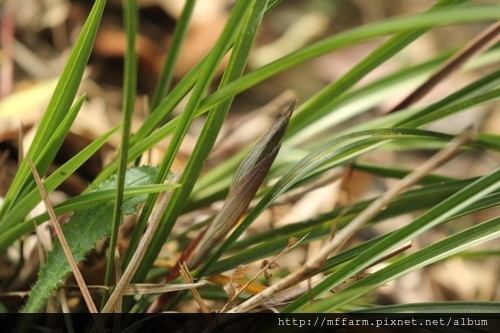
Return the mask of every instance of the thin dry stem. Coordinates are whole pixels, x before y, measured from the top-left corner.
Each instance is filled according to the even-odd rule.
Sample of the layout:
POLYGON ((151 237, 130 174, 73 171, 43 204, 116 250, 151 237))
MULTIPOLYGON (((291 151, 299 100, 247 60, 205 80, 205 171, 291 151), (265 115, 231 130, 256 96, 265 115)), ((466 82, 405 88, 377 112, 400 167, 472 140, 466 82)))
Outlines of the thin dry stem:
MULTIPOLYGON (((104 313, 109 313, 115 309, 128 287, 148 249, 148 247, 158 227, 161 220, 161 217, 169 201, 173 191, 168 191, 160 202, 159 206, 156 213, 153 217, 140 242, 137 249, 134 254, 122 277, 118 282, 115 289, 108 300, 102 311, 104 313)), ((176 174, 171 180, 171 183, 177 182, 180 174, 176 174)))
MULTIPOLYGON (((196 288, 191 288, 191 292, 192 292, 195 299, 203 313, 209 313, 210 311, 203 300, 203 299, 199 293, 196 288)), ((185 262, 184 263, 180 265, 180 273, 181 275, 188 284, 194 284, 194 281, 191 275, 185 262)))
MULTIPOLYGON (((125 296, 136 295, 146 295, 163 293, 170 292, 180 291, 194 288, 198 288, 207 284, 207 281, 201 281, 194 284, 150 284, 146 283, 142 284, 130 284, 126 290, 123 295, 125 296)), ((113 289, 104 285, 88 285, 89 290, 96 290, 102 292, 113 289)), ((78 288, 78 285, 65 285, 64 288, 78 288)), ((0 297, 4 294, 0 293, 0 297)))
POLYGON ((257 307, 271 298, 278 293, 286 289, 317 271, 317 269, 323 266, 329 255, 339 248, 358 230, 372 219, 403 191, 417 182, 423 177, 428 174, 434 169, 447 161, 459 152, 460 148, 471 139, 471 131, 465 133, 455 138, 442 150, 437 153, 417 168, 410 174, 398 182, 371 204, 364 210, 336 235, 336 237, 326 244, 317 256, 307 261, 300 269, 289 275, 274 285, 229 311, 227 311, 232 313, 247 312, 257 307))
MULTIPOLYGON (((118 250, 118 248, 115 248, 114 262, 115 274, 115 280, 119 282, 123 275, 123 272, 121 268, 122 262, 121 264, 120 254, 118 250)), ((122 297, 121 299, 120 297, 117 305, 115 309, 115 313, 121 313, 122 305, 122 297)))
POLYGON ((62 312, 65 313, 69 313, 71 312, 68 304, 66 294, 64 290, 62 289, 58 289, 57 292, 61 306, 62 312))
POLYGON ((468 44, 458 53, 443 64, 441 68, 424 83, 415 90, 401 102, 390 110, 382 113, 382 115, 389 114, 404 109, 420 100, 438 84, 445 79, 455 71, 459 69, 466 61, 489 48, 499 41, 500 37, 500 21, 487 29, 468 44))
POLYGON ((31 159, 27 158, 38 188, 40 192, 48 213, 49 213, 51 224, 55 231, 68 261, 70 265, 78 285, 86 303, 90 313, 99 313, 94 303, 78 266, 71 252, 70 248, 64 235, 61 227, 58 222, 55 214, 49 199, 39 175, 31 159))

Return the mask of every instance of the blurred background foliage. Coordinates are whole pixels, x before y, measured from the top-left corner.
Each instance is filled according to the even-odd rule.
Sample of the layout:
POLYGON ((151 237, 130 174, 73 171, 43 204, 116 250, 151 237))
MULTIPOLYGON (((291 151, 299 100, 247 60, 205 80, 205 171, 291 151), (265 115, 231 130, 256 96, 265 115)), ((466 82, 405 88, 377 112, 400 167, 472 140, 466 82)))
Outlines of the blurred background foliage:
MULTIPOLYGON (((55 84, 55 80, 64 67, 70 50, 90 10, 93 1, 77 0, 3 0, 2 5, 2 24, 1 95, 4 105, 0 114, 0 195, 4 196, 17 169, 17 155, 28 147, 55 84), (15 106, 15 111, 9 113, 5 102, 15 106)), ((279 105, 296 97, 300 104, 345 73, 385 41, 381 38, 337 51, 307 62, 277 75, 237 95, 214 151, 206 164, 207 170, 218 165, 259 137, 275 122, 279 105)), ((285 0, 265 18, 249 60, 248 72, 319 39, 369 23, 396 16, 422 12, 435 4, 430 0, 285 0)), ((88 144, 121 122, 123 63, 126 39, 123 31, 121 1, 108 0, 103 18, 80 91, 86 91, 87 98, 77 119, 56 158, 52 169, 68 160, 88 144)), ((414 272, 378 289, 372 296, 376 304, 391 304, 448 300, 500 300, 500 267, 498 257, 482 256, 481 251, 499 251, 498 240, 464 255, 414 272)), ((174 28, 182 9, 183 1, 155 0, 139 0, 140 15, 138 96, 133 121, 133 130, 138 128, 147 115, 148 104, 154 90, 174 28)), ((355 170, 339 192, 335 184, 313 191, 296 200, 272 207, 265 212, 247 232, 252 235, 330 210, 337 204, 344 205, 379 195, 395 181, 389 178, 379 178, 355 170)), ((174 83, 179 81, 213 46, 228 18, 233 0, 200 0, 197 4, 175 74, 174 83)), ((364 78, 358 86, 382 77, 395 70, 431 59, 446 50, 462 46, 486 28, 488 23, 462 26, 439 27, 429 32, 364 78)), ((81 193, 98 174, 119 146, 119 135, 115 135, 99 152, 50 195, 55 204, 81 193)), ((497 102, 481 106, 432 124, 429 129, 451 133, 459 132, 472 124, 479 124, 479 131, 500 134, 500 109, 497 102)), ((499 156, 491 152, 472 151, 463 153, 436 172, 449 177, 468 178, 483 175, 498 166, 499 156)), ((412 246, 415 250, 434 243, 449 233, 499 215, 498 207, 459 219, 456 223, 439 226, 414 239, 412 246)), ((413 168, 431 155, 423 150, 404 152, 383 150, 365 154, 363 162, 413 168)), ((437 87, 417 105, 428 104, 479 78, 496 67, 498 63, 472 71, 456 73, 437 87)), ((10 284, 9 290, 22 290, 34 282, 38 266, 31 236, 27 236, 24 253, 27 265, 15 283, 10 284)), ((363 123, 398 103, 413 87, 408 87, 397 94, 390 96, 368 111, 328 131, 339 131, 350 126, 363 123)), ((354 245, 412 221, 414 215, 406 214, 360 232, 348 245, 354 245)), ((320 243, 314 243, 286 254, 280 262, 283 272, 292 271, 308 257, 319 250, 320 243)), ((103 271, 102 248, 98 247, 87 259, 83 273, 89 284, 101 283, 103 271)), ((189 157, 203 122, 198 118, 192 125, 176 159, 173 169, 183 168, 189 157)), ((0 278, 7 279, 16 269, 10 259, 17 251, 1 254, 0 278)), ((179 234, 191 220, 198 220, 220 207, 215 205, 196 212, 197 218, 187 214, 180 219, 179 234)), ((151 151, 148 157, 152 165, 160 162, 168 142, 164 140, 151 151)), ((174 114, 179 114, 185 105, 185 100, 176 107, 174 114)), ((197 309, 193 304, 183 304, 182 310, 197 309)), ((172 241, 166 251, 175 251, 176 246, 172 241)), ((316 133, 315 138, 325 137, 325 133, 316 133)), ((8 297, 7 304, 17 304, 8 297)), ((311 138, 301 144, 313 143, 311 138)), ((489 2, 475 0, 477 4, 489 2)))

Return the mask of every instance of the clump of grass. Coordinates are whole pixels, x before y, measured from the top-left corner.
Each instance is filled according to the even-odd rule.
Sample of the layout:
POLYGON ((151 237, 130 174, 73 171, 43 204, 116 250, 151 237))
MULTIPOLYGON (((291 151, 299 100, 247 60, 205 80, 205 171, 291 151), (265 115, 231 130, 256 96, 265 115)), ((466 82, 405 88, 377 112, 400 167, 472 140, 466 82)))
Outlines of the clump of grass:
MULTIPOLYGON (((94 294, 94 300, 102 301, 100 311, 156 312, 192 302, 187 296, 192 293, 203 310, 242 312, 270 304, 284 312, 301 311, 328 312, 373 307, 363 299, 372 290, 419 268, 455 255, 471 247, 500 237, 500 224, 497 217, 452 234, 409 255, 407 242, 433 228, 499 205, 500 169, 494 170, 474 178, 458 179, 432 173, 435 168, 465 150, 496 154, 500 149, 499 135, 478 132, 471 136, 426 130, 426 126, 471 108, 493 102, 499 98, 500 72, 491 70, 476 80, 430 104, 413 108, 414 102, 467 63, 468 69, 498 62, 499 47, 493 47, 498 40, 499 24, 495 23, 482 35, 463 47, 393 72, 360 86, 359 81, 437 26, 496 21, 500 15, 500 5, 470 5, 468 0, 442 0, 424 13, 388 19, 333 35, 244 74, 257 33, 267 14, 280 4, 280 0, 237 0, 225 27, 212 49, 195 67, 176 84, 172 83, 173 74, 196 1, 187 0, 174 34, 173 41, 151 102, 149 116, 133 134, 131 124, 137 87, 138 63, 136 42, 139 24, 136 0, 124 2, 124 21, 127 43, 124 66, 123 109, 122 126, 96 140, 40 183, 37 178, 46 174, 85 100, 85 96, 76 97, 105 6, 105 0, 97 0, 75 45, 31 145, 3 201, 0 211, 0 248, 4 251, 47 219, 47 214, 28 219, 29 212, 47 196, 38 191, 52 192, 83 164, 119 129, 122 133, 119 153, 102 171, 84 193, 54 207, 54 214, 75 212, 68 225, 63 228, 66 238, 81 236, 70 232, 84 219, 91 220, 82 236, 88 244, 82 248, 77 240, 68 243, 69 251, 79 262, 103 236, 109 238, 104 293, 94 294), (392 36, 345 74, 305 101, 283 105, 288 110, 261 139, 204 173, 204 163, 209 157, 220 134, 236 95, 279 73, 312 59, 362 42, 392 36), (356 202, 254 235, 242 237, 259 216, 289 195, 301 196, 324 184, 324 180, 347 182, 350 170, 357 170, 377 177, 401 179, 394 187, 370 200, 356 202), (269 281, 260 281, 258 276, 270 277, 269 269, 278 267, 276 261, 267 262, 256 276, 243 286, 235 281, 245 279, 246 271, 238 268, 285 251, 292 256, 294 247, 324 241, 322 250, 305 262, 301 268, 269 281), (384 150, 398 150, 411 153, 417 150, 441 150, 421 166, 410 169, 364 163, 360 159, 369 153, 384 150), (415 91, 396 107, 360 125, 344 127, 342 131, 330 131, 346 121, 363 113, 408 85, 415 91), (410 223, 349 248, 343 246, 362 228, 368 228, 380 222, 422 210, 410 223), (175 178, 174 184, 166 184, 182 142, 194 120, 206 114, 202 129, 187 163, 175 178), (185 213, 201 215, 200 208, 224 200, 221 210, 182 234, 173 233, 185 213), (135 168, 141 157, 167 136, 171 140, 159 166, 135 168), (335 294, 324 297, 328 291, 382 261, 386 266, 335 294), (157 270, 154 265, 165 244, 175 241, 178 247, 167 270, 157 270), (119 239, 119 228, 125 214, 138 214, 133 236, 127 241, 119 239), (235 269, 225 293, 223 286, 209 286, 204 280, 235 269), (220 64, 230 51, 229 60, 217 90, 208 92, 220 64), (187 104, 180 115, 171 118, 173 109, 189 94, 187 104), (158 287, 143 283, 169 283, 158 298, 147 297, 153 290, 160 294, 158 287), (322 278, 310 283, 307 293, 297 293, 299 284, 317 276, 322 278), (219 308, 208 309, 205 300, 225 298, 219 308), (246 287, 256 284, 256 295, 245 295, 246 287), (119 241, 127 243, 121 256, 116 249, 119 241), (182 275, 187 286, 175 288, 182 275), (125 297, 132 289, 137 291, 137 297, 125 297), (162 201, 160 191, 169 191, 162 201), (298 245, 291 240, 302 238, 298 245)), ((63 284, 69 269, 68 264, 51 260, 42 268, 36 287, 46 291, 27 303, 27 311, 42 311, 52 291, 63 284)), ((417 310, 442 309, 444 303, 415 305, 417 310)), ((489 311, 491 305, 485 302, 469 305, 489 311)), ((53 258, 61 248, 57 244, 48 256, 53 258)), ((91 307, 94 302, 87 295, 86 302, 91 307)))

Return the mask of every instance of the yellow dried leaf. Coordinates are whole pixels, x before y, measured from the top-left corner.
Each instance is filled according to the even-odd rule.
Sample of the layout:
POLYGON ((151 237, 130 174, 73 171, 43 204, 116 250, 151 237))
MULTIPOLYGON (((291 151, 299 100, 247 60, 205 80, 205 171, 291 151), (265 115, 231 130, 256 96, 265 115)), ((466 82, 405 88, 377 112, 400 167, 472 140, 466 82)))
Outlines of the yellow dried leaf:
POLYGON ((245 265, 239 265, 235 271, 232 276, 232 280, 235 280, 242 279, 245 277, 249 270, 249 266, 245 265))

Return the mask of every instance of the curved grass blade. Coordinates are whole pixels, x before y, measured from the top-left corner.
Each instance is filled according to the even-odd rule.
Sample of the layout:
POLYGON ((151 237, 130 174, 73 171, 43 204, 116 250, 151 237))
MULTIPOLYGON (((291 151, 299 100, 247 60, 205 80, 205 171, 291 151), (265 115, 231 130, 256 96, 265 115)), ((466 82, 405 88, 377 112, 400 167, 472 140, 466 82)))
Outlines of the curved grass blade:
MULTIPOLYGON (((187 132, 187 131, 193 120, 202 98, 207 90, 216 71, 226 52, 226 47, 233 39, 237 32, 241 22, 245 15, 251 8, 252 2, 238 1, 235 6, 223 32, 207 58, 206 66, 202 70, 186 107, 184 111, 181 115, 179 124, 176 128, 158 172, 155 183, 159 183, 163 182, 172 165, 181 143, 187 132)), ((144 258, 133 282, 142 281, 146 276, 147 272, 152 265, 158 254, 162 245, 169 233, 171 226, 165 223, 165 219, 163 217, 154 238, 150 245, 150 249, 144 258)), ((153 209, 154 204, 158 196, 157 194, 150 194, 145 204, 138 222, 137 229, 142 231, 153 209)))
MULTIPOLYGON (((49 193, 55 190, 60 185, 86 161, 102 147, 112 134, 113 134, 117 131, 119 127, 116 128, 107 133, 94 141, 63 165, 51 174, 44 182, 44 187, 48 194, 49 193)), ((7 213, 2 221, 2 234, 10 228, 14 227, 18 223, 22 221, 29 213, 41 200, 41 199, 38 189, 34 189, 29 193, 27 194, 13 207, 16 208, 7 213)), ((0 242, 0 247, 10 245, 0 242)))
POLYGON ((151 110, 153 112, 164 98, 170 88, 172 81, 176 64, 180 54, 181 48, 186 37, 189 24, 196 0, 186 0, 183 10, 176 24, 163 67, 151 101, 151 110))
MULTIPOLYGON (((70 199, 54 207, 54 211, 58 215, 81 209, 87 206, 92 206, 101 203, 111 201, 115 198, 116 190, 112 189, 108 190, 98 190, 86 193, 70 199)), ((38 225, 46 221, 49 217, 47 213, 44 213, 34 217, 19 224, 0 235, 0 251, 3 251, 16 240, 27 233, 32 232, 34 225, 38 225)), ((129 186, 124 188, 124 197, 127 198, 152 193, 158 193, 182 186, 179 184, 157 184, 155 185, 151 185, 129 186)))
MULTIPOLYGON (((331 140, 353 132, 391 126, 412 127, 422 126, 467 109, 497 100, 499 95, 495 92, 485 93, 490 89, 500 84, 500 71, 495 72, 485 76, 439 101, 421 109, 412 110, 408 110, 386 116, 342 131, 308 146, 305 148, 312 150, 331 140), (425 120, 419 120, 421 117, 426 117, 425 120), (411 121, 413 126, 408 126, 411 121)), ((242 154, 238 154, 209 172, 201 178, 193 196, 193 200, 198 201, 211 196, 218 191, 227 187, 230 181, 228 177, 238 165, 238 161, 242 159, 242 154)), ((488 138, 483 135, 478 135, 478 140, 480 140, 489 147, 499 147, 499 141, 494 138, 488 138)), ((286 137, 284 143, 284 149, 289 144, 286 137)), ((279 157, 275 164, 280 164, 279 157)), ((291 137, 293 145, 295 137, 291 137)), ((292 163, 289 160, 287 164, 292 163)))
MULTIPOLYGON (((457 23, 468 23, 480 21, 494 20, 500 13, 500 6, 489 5, 470 8, 466 10, 460 9, 443 10, 438 13, 429 13, 424 17, 416 16, 394 19, 379 23, 369 25, 342 33, 323 40, 293 53, 246 75, 205 98, 196 112, 196 118, 211 108, 225 100, 257 84, 274 75, 301 63, 342 48, 385 35, 398 32, 402 29, 415 29, 438 25, 447 25, 457 23)), ((129 161, 133 160, 149 149, 174 131, 178 124, 179 118, 178 116, 156 131, 152 132, 165 118, 173 108, 188 92, 196 80, 196 73, 192 71, 185 78, 190 80, 190 85, 178 85, 141 127, 131 140, 131 150, 129 156, 129 161)), ((116 171, 116 164, 107 167, 101 176, 106 177, 116 171)), ((207 63, 203 62, 195 66, 198 73, 207 63)))
MULTIPOLYGON (((388 253, 417 235, 439 224, 483 198, 489 194, 500 188, 500 168, 491 173, 480 178, 465 188, 456 193, 425 213, 415 220, 409 225, 398 230, 378 244, 351 261, 350 263, 342 267, 313 289, 314 295, 316 297, 337 286, 351 276, 359 272, 388 253)), ((309 301, 309 297, 301 297, 286 308, 285 311, 295 311, 306 305, 309 301)))
MULTIPOLYGON (((307 126, 299 128, 295 135, 287 136, 285 146, 295 146, 300 144, 314 136, 322 133, 357 115, 367 111, 377 106, 389 96, 401 93, 405 89, 409 87, 416 87, 419 83, 423 83, 430 73, 452 55, 447 51, 431 60, 409 67, 405 67, 387 76, 381 78, 352 91, 349 91, 335 99, 335 103, 330 103, 330 108, 324 108, 321 116, 318 115, 318 120, 307 126)), ((494 63, 498 63, 500 56, 500 48, 496 47, 475 59, 467 66, 463 69, 468 71, 494 63)))
POLYGON ((308 312, 317 312, 330 311, 358 297, 375 288, 410 272, 440 260, 471 247, 491 240, 500 237, 500 218, 495 218, 479 225, 469 228, 427 247, 409 255, 376 272, 352 285, 330 298, 319 301, 305 309, 308 312))
POLYGON ((201 110, 206 110, 214 106, 229 97, 237 94, 255 85, 276 74, 298 65, 303 62, 307 61, 342 48, 369 40, 377 37, 400 32, 405 29, 416 29, 439 25, 446 25, 462 23, 469 23, 481 21, 491 21, 496 20, 500 14, 500 6, 492 5, 480 6, 470 7, 466 9, 444 9, 437 12, 400 18, 396 18, 367 25, 338 34, 301 49, 277 60, 250 73, 244 76, 240 79, 207 97, 203 102, 201 106, 201 110))
POLYGON ((486 302, 464 301, 450 301, 448 302, 432 302, 414 303, 397 305, 381 306, 368 309, 353 311, 355 313, 451 313, 455 314, 462 313, 468 314, 477 313, 498 313, 498 309, 500 308, 500 302, 486 302))
MULTIPOLYGON (((418 29, 406 29, 393 36, 340 78, 332 83, 307 101, 299 110, 291 124, 290 133, 292 135, 302 128, 317 120, 321 117, 325 110, 330 109, 332 104, 336 104, 339 97, 374 69, 379 67, 383 63, 398 53, 415 40, 433 28, 433 25, 418 29)), ((471 2, 468 0, 441 0, 426 12, 420 15, 422 17, 433 12, 439 12, 440 10, 452 7, 453 8, 466 5, 471 2)))
MULTIPOLYGON (((69 110, 74 99, 81 81, 87 61, 89 57, 103 11, 106 0, 97 0, 94 5, 73 49, 63 72, 58 82, 49 104, 31 145, 26 156, 35 161, 44 157, 41 155, 44 149, 47 154, 47 145, 52 135, 56 132, 69 110)), ((27 183, 34 180, 30 175, 26 158, 21 165, 5 198, 0 213, 2 217, 6 212, 12 208, 12 204, 17 201, 20 193, 26 187, 27 183)), ((47 166, 43 169, 37 166, 37 169, 40 174, 45 174, 47 166)), ((51 148, 57 151, 59 147, 53 146, 51 148)))

